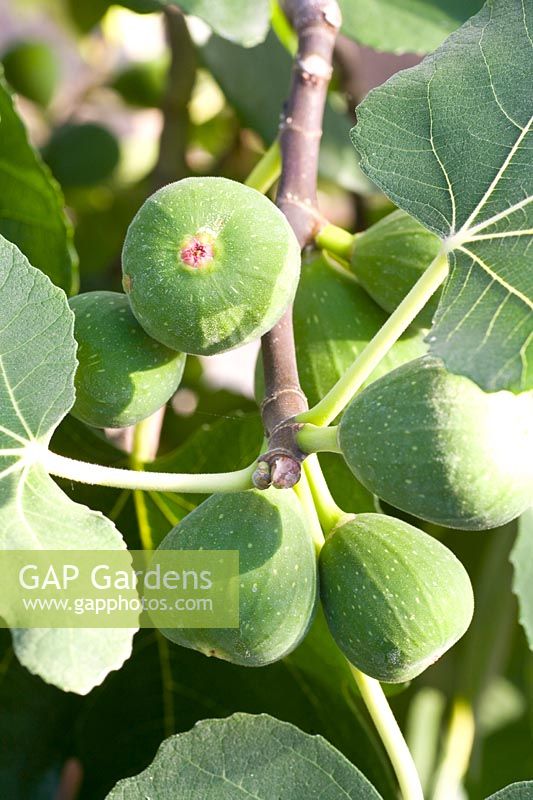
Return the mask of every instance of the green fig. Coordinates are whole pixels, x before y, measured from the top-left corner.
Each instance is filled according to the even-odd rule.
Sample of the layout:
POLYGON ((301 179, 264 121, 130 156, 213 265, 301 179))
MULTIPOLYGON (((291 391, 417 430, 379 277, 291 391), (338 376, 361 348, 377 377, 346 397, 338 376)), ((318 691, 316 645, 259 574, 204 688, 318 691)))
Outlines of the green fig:
POLYGON ((122 427, 135 424, 153 413, 168 401, 179 385, 185 364, 185 356, 169 349, 147 336, 132 314, 126 297, 121 293, 98 291, 78 295, 70 299, 69 303, 75 317, 75 337, 78 343, 77 355, 79 363, 75 376, 76 400, 70 414, 86 424, 97 427, 122 427))
MULTIPOLYGON (((336 268, 320 254, 303 263, 300 283, 296 295, 293 314, 298 366, 302 387, 311 405, 315 404, 331 389, 386 321, 387 314, 368 297, 366 293, 354 280, 348 271, 336 268)), ((427 349, 422 336, 415 331, 408 331, 394 346, 369 378, 373 380, 405 362, 424 354, 427 349)))
POLYGON ((92 30, 102 19, 109 8, 110 4, 110 0, 90 0, 90 2, 85 2, 82 0, 65 0, 66 7, 68 11, 70 18, 80 33, 85 34, 92 30))
POLYGON ((339 430, 339 443, 348 465, 361 483, 388 503, 419 518, 448 527, 477 530, 500 526, 520 515, 533 501, 533 391, 516 395, 506 391, 486 393, 468 378, 449 373, 438 359, 427 356, 402 366, 370 385, 354 398, 341 419, 339 430))
MULTIPOLYGON (((331 389, 386 321, 388 315, 372 301, 347 270, 338 268, 321 254, 315 253, 303 260, 301 275, 293 307, 293 320, 298 369, 302 388, 311 406, 317 403, 331 389)), ((402 364, 426 353, 427 349, 420 332, 409 330, 393 347, 372 374, 369 380, 373 380, 402 364)), ((262 361, 259 357, 256 372, 256 398, 262 399, 264 391, 262 361)))
POLYGON ((255 190, 225 178, 209 177, 184 179, 160 189, 144 203, 129 227, 123 250, 123 284, 135 315, 150 336, 172 348, 199 355, 219 353, 258 338, 276 324, 294 297, 299 276, 300 252, 297 240, 285 217, 271 201, 255 190))
POLYGON ((111 176, 118 164, 120 155, 119 145, 115 136, 106 128, 96 123, 86 123, 80 124, 68 123, 55 130, 43 151, 43 157, 57 180, 63 187, 77 187, 94 185, 103 181, 111 176))
POLYGON ((121 0, 118 4, 127 8, 139 14, 146 14, 161 11, 164 0, 121 0))
POLYGON ((410 680, 420 674, 456 642, 467 630, 473 614, 473 592, 466 570, 451 551, 433 537, 398 519, 378 514, 364 513, 341 523, 327 539, 319 557, 320 590, 322 602, 328 624, 337 644, 351 662, 364 673, 378 680, 394 683, 410 680))
POLYGON ((114 78, 111 85, 121 96, 125 102, 133 106, 150 108, 155 107, 160 107, 164 98, 166 88, 168 68, 168 63, 166 59, 161 59, 132 64, 124 68, 114 78))
MULTIPOLYGON (((379 306, 389 313, 393 312, 437 255, 441 245, 439 237, 428 230, 412 217, 403 211, 394 211, 356 237, 352 254, 351 269, 360 283, 379 306)), ((411 324, 422 327, 430 327, 438 302, 439 290, 411 324)))
POLYGON ((45 108, 49 105, 54 95, 59 77, 59 64, 52 48, 47 43, 36 41, 23 41, 14 44, 2 57, 3 66, 6 79, 14 91, 45 108))
POLYGON ((162 632, 173 642, 243 666, 263 666, 280 659, 294 649, 307 633, 314 615, 317 598, 317 571, 315 551, 300 504, 295 494, 288 490, 267 489, 263 491, 252 490, 231 494, 214 494, 180 522, 161 543, 159 550, 238 550, 240 567, 239 584, 239 629, 193 629, 165 628, 162 632))

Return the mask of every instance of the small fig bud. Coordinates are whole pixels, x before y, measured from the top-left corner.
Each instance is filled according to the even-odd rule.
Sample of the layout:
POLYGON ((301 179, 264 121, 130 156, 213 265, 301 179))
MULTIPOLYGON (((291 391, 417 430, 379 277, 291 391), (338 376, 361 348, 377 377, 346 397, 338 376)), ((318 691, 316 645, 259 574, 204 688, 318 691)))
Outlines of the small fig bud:
POLYGON ((299 462, 288 456, 279 456, 274 463, 271 472, 272 484, 275 488, 282 489, 288 489, 293 487, 299 481, 301 474, 301 466, 299 462))
POLYGON ((254 486, 258 489, 267 489, 271 484, 271 474, 270 465, 264 461, 259 461, 253 474, 252 479, 254 486))

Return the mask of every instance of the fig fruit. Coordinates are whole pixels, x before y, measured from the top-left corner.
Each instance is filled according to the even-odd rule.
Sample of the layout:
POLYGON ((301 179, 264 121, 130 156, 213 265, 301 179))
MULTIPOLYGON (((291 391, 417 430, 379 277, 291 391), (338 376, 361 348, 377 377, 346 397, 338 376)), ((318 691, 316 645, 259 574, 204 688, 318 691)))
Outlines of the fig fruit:
POLYGON ((324 452, 319 454, 319 461, 325 479, 335 503, 342 508, 349 509, 350 513, 374 512, 376 508, 374 495, 367 490, 355 477, 344 460, 335 453, 324 452))
POLYGON ((120 5, 121 5, 139 14, 147 14, 160 11, 161 9, 161 4, 156 0, 121 0, 120 5))
POLYGON ((159 549, 170 550, 238 550, 240 567, 239 584, 240 627, 233 629, 195 629, 165 628, 162 632, 171 640, 183 646, 244 666, 262 666, 280 659, 294 649, 307 633, 313 618, 317 600, 317 571, 315 550, 298 500, 294 492, 268 489, 263 491, 253 490, 231 494, 212 495, 179 523, 162 542, 159 549))
MULTIPOLYGON (((397 307, 437 255, 441 245, 439 237, 428 230, 412 217, 403 211, 394 211, 356 237, 351 262, 351 269, 363 287, 381 308, 390 313, 397 307)), ((418 315, 412 324, 421 327, 430 327, 438 302, 439 290, 418 315)))
POLYGON ((186 178, 160 189, 143 204, 128 229, 123 251, 124 288, 129 298, 133 312, 148 334, 169 347, 192 354, 209 355, 231 349, 261 336, 277 322, 294 297, 299 276, 300 252, 297 240, 285 217, 272 202, 255 190, 225 178, 186 178))
POLYGON ((50 168, 54 176, 63 187, 77 187, 94 185, 110 177, 118 164, 120 155, 119 143, 113 133, 106 128, 96 123, 86 123, 80 124, 68 123, 56 129, 43 150, 43 157, 50 168))
MULTIPOLYGON (((303 260, 300 280, 293 307, 293 319, 298 368, 302 388, 311 406, 315 404, 329 391, 386 321, 387 314, 368 297, 349 272, 330 263, 319 253, 303 260)), ((393 347, 371 376, 373 380, 405 362, 425 354, 427 349, 422 336, 418 331, 409 330, 393 347)), ((256 398, 262 399, 264 391, 262 361, 260 357, 256 372, 256 398)))
POLYGON ((168 71, 168 64, 166 59, 159 59, 131 64, 119 72, 114 78, 111 85, 120 95, 126 103, 132 106, 149 108, 161 106, 165 95, 168 71))
POLYGON ((75 316, 75 337, 78 343, 77 355, 79 363, 75 377, 76 400, 70 414, 86 424, 97 427, 122 427, 134 424, 149 416, 168 401, 179 385, 185 364, 185 356, 169 349, 149 337, 134 318, 127 299, 123 294, 105 291, 96 291, 74 296, 69 302, 75 316))
POLYGON ((89 3, 81 2, 78 0, 65 0, 65 4, 70 18, 79 32, 85 34, 92 30, 100 21, 109 9, 109 0, 93 0, 89 3))
POLYGON ((339 443, 348 465, 361 483, 388 503, 419 518, 451 528, 478 530, 500 526, 518 516, 531 504, 533 497, 533 392, 513 395, 509 392, 486 393, 468 378, 449 373, 438 359, 427 356, 402 366, 370 385, 354 398, 342 418, 339 427, 339 443))
POLYGON ((49 105, 53 97, 59 77, 59 65, 54 51, 48 44, 38 41, 21 41, 13 45, 2 57, 4 72, 6 79, 14 91, 45 108, 49 105))
POLYGON ((332 634, 340 648, 351 662, 364 673, 379 680, 394 683, 406 681, 416 677, 453 645, 467 630, 473 614, 473 592, 467 572, 452 552, 437 540, 403 521, 379 514, 365 513, 342 523, 327 539, 319 557, 320 590, 323 608, 332 634))

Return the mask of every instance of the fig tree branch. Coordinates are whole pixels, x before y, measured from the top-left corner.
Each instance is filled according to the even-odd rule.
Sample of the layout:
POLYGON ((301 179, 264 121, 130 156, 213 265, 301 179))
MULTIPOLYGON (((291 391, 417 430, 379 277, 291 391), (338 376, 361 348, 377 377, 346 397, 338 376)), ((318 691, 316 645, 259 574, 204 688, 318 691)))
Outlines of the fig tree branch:
MULTIPOLYGON (((166 88, 162 106, 163 123, 160 137, 158 158, 150 180, 151 192, 167 184, 187 176, 189 172, 185 157, 189 132, 189 118, 188 105, 196 78, 197 58, 195 49, 183 13, 175 6, 168 6, 163 13, 166 37, 171 58, 166 81, 166 88)), ((108 429, 105 432, 108 439, 117 447, 127 452, 131 452, 134 434, 133 427, 108 429)), ((164 408, 156 412, 156 419, 160 422, 154 421, 152 429, 152 438, 154 457, 157 453, 160 430, 164 412, 164 408)), ((120 272, 120 257, 116 266, 120 272)))
MULTIPOLYGON (((302 249, 312 243, 320 225, 320 218, 317 208, 317 175, 323 116, 329 80, 331 76, 334 45, 341 21, 340 11, 336 0, 287 0, 286 9, 298 38, 298 50, 294 60, 290 92, 280 127, 280 144, 282 159, 282 168, 276 202, 291 224, 302 249)), ((262 351, 265 380, 265 397, 261 407, 264 427, 269 439, 269 449, 261 458, 261 475, 258 485, 265 486, 265 467, 268 472, 270 481, 279 488, 288 488, 296 484, 301 474, 301 463, 305 456, 298 446, 295 437, 298 427, 292 419, 307 409, 307 401, 301 389, 298 375, 292 321, 292 308, 289 308, 278 324, 262 338, 262 351)))
POLYGON ((189 172, 185 158, 189 128, 188 104, 193 88, 196 76, 197 57, 184 16, 176 6, 168 6, 164 13, 166 35, 171 57, 166 90, 163 102, 163 126, 160 139, 160 149, 157 163, 154 169, 153 178, 154 189, 187 176, 189 172))

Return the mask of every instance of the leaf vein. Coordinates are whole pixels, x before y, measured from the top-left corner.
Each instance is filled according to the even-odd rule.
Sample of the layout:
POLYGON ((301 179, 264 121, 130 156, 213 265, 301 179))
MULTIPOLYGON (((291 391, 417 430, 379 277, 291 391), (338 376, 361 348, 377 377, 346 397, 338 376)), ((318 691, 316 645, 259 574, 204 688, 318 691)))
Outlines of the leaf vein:
POLYGON ((465 247, 461 245, 458 249, 460 250, 470 257, 495 281, 508 291, 511 294, 519 298, 527 306, 533 310, 533 301, 524 294, 503 279, 499 274, 494 271, 480 258, 465 247))

